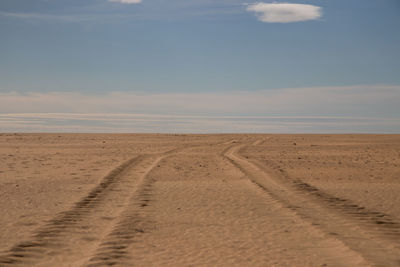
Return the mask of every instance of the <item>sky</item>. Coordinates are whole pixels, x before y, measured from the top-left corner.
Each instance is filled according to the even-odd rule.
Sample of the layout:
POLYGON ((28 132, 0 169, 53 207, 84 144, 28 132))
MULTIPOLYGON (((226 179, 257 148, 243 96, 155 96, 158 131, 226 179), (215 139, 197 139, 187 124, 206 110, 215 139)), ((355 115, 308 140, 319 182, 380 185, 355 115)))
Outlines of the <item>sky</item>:
POLYGON ((340 133, 344 132, 387 133, 400 133, 400 17, 400 2, 396 0, 310 0, 253 2, 236 0, 0 0, 0 132, 199 132, 203 133, 224 132, 340 133))

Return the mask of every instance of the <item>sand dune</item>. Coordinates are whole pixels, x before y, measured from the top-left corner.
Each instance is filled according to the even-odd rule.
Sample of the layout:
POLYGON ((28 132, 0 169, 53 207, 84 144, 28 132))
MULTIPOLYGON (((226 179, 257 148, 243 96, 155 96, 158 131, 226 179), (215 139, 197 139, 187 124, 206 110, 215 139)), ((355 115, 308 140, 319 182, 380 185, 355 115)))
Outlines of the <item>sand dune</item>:
POLYGON ((37 134, 2 134, 0 138, 0 206, 2 213, 0 220, 0 266, 34 265, 39 266, 102 266, 107 265, 132 266, 400 266, 400 181, 400 135, 167 135, 37 134))

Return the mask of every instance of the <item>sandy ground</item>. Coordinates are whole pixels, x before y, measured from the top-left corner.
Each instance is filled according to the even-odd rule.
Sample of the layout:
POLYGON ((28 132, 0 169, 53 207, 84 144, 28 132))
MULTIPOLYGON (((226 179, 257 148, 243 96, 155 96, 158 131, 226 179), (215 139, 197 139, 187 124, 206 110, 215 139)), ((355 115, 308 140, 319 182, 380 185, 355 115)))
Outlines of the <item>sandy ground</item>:
POLYGON ((0 266, 24 265, 49 266, 103 266, 108 265, 131 266, 400 266, 400 135, 238 135, 52 134, 1 134, 0 139, 0 254, 0 266))

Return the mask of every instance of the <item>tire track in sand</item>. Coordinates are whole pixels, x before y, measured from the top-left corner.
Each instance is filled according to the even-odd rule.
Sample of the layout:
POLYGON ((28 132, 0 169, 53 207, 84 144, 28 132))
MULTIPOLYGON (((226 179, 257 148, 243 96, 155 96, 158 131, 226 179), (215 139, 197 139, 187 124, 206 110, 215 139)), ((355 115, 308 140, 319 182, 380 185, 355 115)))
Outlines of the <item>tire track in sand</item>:
MULTIPOLYGON (((129 160, 111 171, 88 195, 78 202, 69 210, 60 213, 37 230, 30 239, 15 245, 9 250, 0 255, 0 266, 30 265, 51 266, 77 266, 85 264, 92 258, 99 246, 108 235, 116 235, 113 229, 118 227, 125 217, 121 215, 137 194, 136 192, 144 188, 147 174, 165 157, 181 150, 204 145, 192 145, 176 148, 160 154, 143 154, 129 160)), ((212 145, 228 143, 231 141, 224 141, 212 145)))
MULTIPOLYGON (((124 211, 120 215, 118 220, 113 226, 112 230, 104 238, 93 255, 84 265, 87 266, 105 266, 125 264, 130 265, 129 262, 132 252, 131 246, 134 242, 135 235, 146 233, 152 222, 147 213, 146 207, 148 207, 150 200, 154 193, 154 184, 157 179, 146 177, 131 197, 129 201, 130 203, 124 211)), ((210 145, 195 145, 173 150, 167 153, 163 159, 167 158, 180 152, 187 151, 201 147, 217 146, 230 147, 239 141, 232 139, 231 140, 220 142, 210 145)), ((154 165, 158 164, 162 159, 160 158, 154 165)))
POLYGON ((334 263, 338 266, 355 266, 362 261, 361 257, 331 237, 327 238, 308 223, 298 217, 294 211, 287 209, 278 201, 264 192, 221 156, 222 152, 239 142, 234 140, 229 142, 222 143, 220 147, 215 146, 200 150, 192 150, 186 154, 175 153, 160 163, 160 168, 154 169, 131 198, 131 202, 122 213, 113 229, 87 264, 91 266, 105 266, 109 265, 128 266, 270 266, 279 264, 287 266, 321 265, 334 263), (298 244, 303 245, 299 250, 298 244))
POLYGON ((60 213, 46 224, 35 232, 31 239, 13 246, 10 250, 0 257, 0 266, 17 265, 30 265, 38 263, 41 265, 55 266, 70 265, 76 266, 86 262, 101 240, 106 234, 115 219, 128 203, 130 197, 143 181, 148 172, 166 155, 172 151, 159 155, 141 155, 131 159, 121 165, 109 173, 88 195, 78 202, 69 210, 60 213))
POLYGON ((144 233, 145 225, 149 223, 149 219, 145 214, 144 210, 150 200, 152 183, 154 181, 150 179, 144 179, 138 188, 130 198, 128 202, 130 203, 121 213, 116 223, 112 225, 112 227, 108 233, 103 239, 95 251, 93 251, 92 255, 84 264, 84 266, 109 266, 124 263, 129 257, 129 246, 133 243, 133 239, 137 234, 144 233))
POLYGON ((381 266, 400 266, 400 228, 397 223, 387 218, 383 219, 386 215, 366 210, 366 209, 353 204, 348 200, 343 200, 327 194, 314 187, 300 181, 296 181, 282 180, 269 176, 261 165, 253 162, 239 155, 239 150, 245 145, 237 145, 225 151, 225 157, 245 174, 257 186, 282 203, 288 208, 296 212, 299 216, 322 230, 328 235, 341 241, 352 250, 357 252, 372 265, 381 266))
MULTIPOLYGON (((151 223, 151 219, 148 215, 146 209, 154 192, 153 187, 156 180, 153 178, 147 178, 138 187, 138 188, 130 198, 128 207, 120 214, 119 219, 115 224, 112 229, 103 240, 93 255, 85 264, 85 266, 107 266, 121 264, 125 264, 129 265, 130 253, 132 255, 131 246, 134 242, 134 237, 145 232, 151 223)), ((179 152, 205 146, 203 145, 196 145, 178 149, 176 149, 167 153, 163 159, 179 152)), ((235 140, 230 140, 213 144, 213 146, 231 146, 238 141, 235 140)), ((162 159, 160 158, 153 166, 157 165, 162 159)), ((150 169, 148 173, 152 170, 150 169)))

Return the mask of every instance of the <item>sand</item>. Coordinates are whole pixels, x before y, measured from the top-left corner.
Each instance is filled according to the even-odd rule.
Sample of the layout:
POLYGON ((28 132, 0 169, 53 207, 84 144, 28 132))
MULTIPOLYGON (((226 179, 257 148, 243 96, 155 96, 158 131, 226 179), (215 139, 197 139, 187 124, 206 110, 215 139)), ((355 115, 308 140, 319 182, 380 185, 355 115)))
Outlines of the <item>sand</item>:
POLYGON ((130 134, 1 134, 0 140, 0 266, 103 266, 107 265, 128 266, 400 266, 400 135, 188 135, 130 134))

